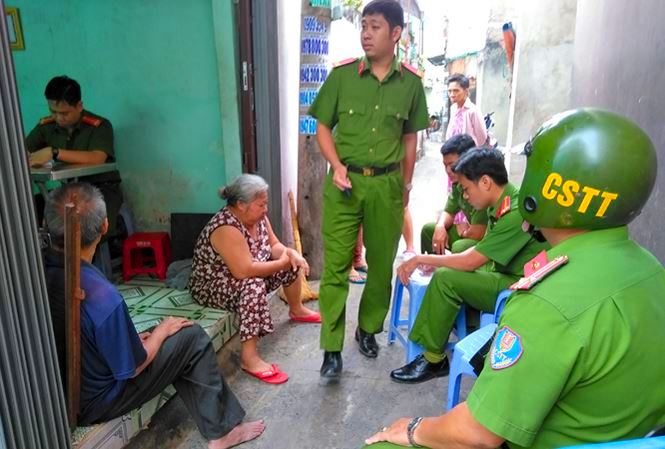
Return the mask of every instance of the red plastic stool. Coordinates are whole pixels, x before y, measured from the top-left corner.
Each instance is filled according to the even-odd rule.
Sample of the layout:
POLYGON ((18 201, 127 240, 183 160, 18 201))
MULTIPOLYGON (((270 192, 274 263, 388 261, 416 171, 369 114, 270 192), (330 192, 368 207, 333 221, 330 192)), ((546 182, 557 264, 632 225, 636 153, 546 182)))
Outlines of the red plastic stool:
POLYGON ((153 274, 158 276, 162 280, 166 278, 167 267, 171 261, 171 247, 169 235, 165 232, 139 232, 131 235, 123 242, 123 277, 126 282, 135 275, 144 274, 153 274), (153 251, 151 255, 146 254, 148 249, 153 251))

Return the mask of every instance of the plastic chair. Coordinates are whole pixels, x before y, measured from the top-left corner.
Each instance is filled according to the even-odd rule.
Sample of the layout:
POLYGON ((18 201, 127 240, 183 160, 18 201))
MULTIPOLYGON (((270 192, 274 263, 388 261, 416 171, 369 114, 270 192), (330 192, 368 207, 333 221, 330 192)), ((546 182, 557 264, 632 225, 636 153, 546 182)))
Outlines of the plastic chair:
POLYGON ((505 306, 505 302, 512 292, 511 290, 503 290, 498 296, 495 306, 495 310, 493 314, 485 313, 481 315, 481 328, 467 336, 455 345, 453 351, 453 355, 450 368, 448 389, 446 403, 446 409, 451 410, 459 401, 459 395, 461 384, 462 376, 466 375, 477 379, 478 374, 474 368, 472 362, 473 357, 492 340, 501 314, 505 306))
MULTIPOLYGON (((432 278, 432 274, 424 275, 417 269, 411 276, 409 280, 409 284, 406 288, 409 293, 409 302, 407 319, 400 319, 404 289, 405 287, 398 278, 396 280, 389 327, 388 343, 392 345, 397 339, 406 350, 405 359, 408 364, 423 352, 423 348, 419 345, 408 339, 408 337, 419 311, 427 287, 432 278), (405 329, 405 334, 401 331, 405 329)), ((457 316, 455 324, 454 331, 460 341, 466 336, 466 311, 463 306, 457 316)), ((448 346, 454 345, 449 342, 448 346)))
POLYGON ((572 446, 566 447, 569 449, 615 449, 619 448, 626 449, 648 449, 665 448, 665 423, 648 432, 644 438, 621 441, 617 441, 608 443, 601 443, 572 446))
POLYGON ((107 239, 98 246, 98 247, 93 258, 93 264, 105 275, 108 280, 112 280, 112 266, 109 243, 107 239))
POLYGON ((135 233, 135 230, 132 212, 128 204, 123 202, 119 210, 118 214, 123 220, 126 232, 128 237, 135 233))
POLYGON ((482 312, 480 319, 480 328, 493 323, 498 323, 501 313, 505 305, 505 301, 512 292, 512 290, 506 289, 499 293, 495 307, 495 311, 492 313, 482 312))
POLYGON ((567 447, 567 449, 661 449, 665 448, 665 436, 661 436, 657 437, 648 437, 636 439, 606 443, 589 444, 567 447))

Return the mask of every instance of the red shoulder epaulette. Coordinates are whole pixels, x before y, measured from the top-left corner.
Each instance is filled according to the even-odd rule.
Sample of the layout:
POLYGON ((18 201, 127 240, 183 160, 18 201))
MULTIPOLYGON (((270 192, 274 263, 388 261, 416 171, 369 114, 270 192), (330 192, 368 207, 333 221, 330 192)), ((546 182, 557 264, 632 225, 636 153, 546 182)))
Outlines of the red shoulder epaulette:
POLYGON ((542 251, 524 265, 523 270, 524 277, 528 277, 538 271, 542 267, 548 264, 547 255, 546 250, 542 250, 542 251))
POLYGON ((55 120, 53 116, 48 116, 41 119, 40 118, 39 125, 45 125, 51 123, 53 123, 55 120))
POLYGON ((562 255, 555 258, 529 275, 524 277, 509 287, 512 290, 529 290, 536 284, 562 266, 568 262, 568 255, 562 255))
POLYGON ((352 57, 333 63, 333 68, 336 68, 350 64, 358 60, 358 58, 356 57, 352 57))
POLYGON ((496 213, 496 219, 500 218, 511 209, 511 197, 509 196, 505 196, 500 206, 496 213))
POLYGON ((405 62, 401 62, 402 66, 408 70, 413 73, 417 76, 421 78, 424 76, 424 72, 416 68, 405 62))
POLYGON ((90 116, 84 115, 82 119, 82 122, 88 125, 95 126, 93 127, 98 127, 102 124, 102 120, 98 118, 90 116))

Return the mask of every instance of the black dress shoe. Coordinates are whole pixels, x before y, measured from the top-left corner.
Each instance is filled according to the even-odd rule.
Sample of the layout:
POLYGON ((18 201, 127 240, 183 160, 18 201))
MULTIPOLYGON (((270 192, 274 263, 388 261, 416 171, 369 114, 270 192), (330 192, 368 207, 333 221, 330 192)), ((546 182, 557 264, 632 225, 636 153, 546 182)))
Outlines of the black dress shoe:
POLYGON ((341 352, 337 351, 333 352, 325 351, 324 356, 323 362, 320 371, 320 376, 325 378, 332 379, 340 379, 343 364, 342 361, 341 352))
POLYGON ((365 356, 369 358, 376 358, 378 354, 379 348, 375 338, 374 334, 367 333, 358 327, 356 330, 355 337, 356 340, 359 344, 359 351, 365 356))
POLYGON ((423 354, 421 354, 408 364, 391 372, 390 376, 392 380, 402 383, 420 383, 438 377, 443 377, 449 374, 449 362, 447 358, 438 363, 432 363, 426 360, 423 354))

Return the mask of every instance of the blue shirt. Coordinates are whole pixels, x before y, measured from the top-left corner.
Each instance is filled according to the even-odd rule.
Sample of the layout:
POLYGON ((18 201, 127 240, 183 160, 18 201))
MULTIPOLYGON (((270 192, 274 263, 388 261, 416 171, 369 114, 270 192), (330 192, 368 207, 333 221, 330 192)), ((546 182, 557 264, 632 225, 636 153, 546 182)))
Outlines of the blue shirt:
MULTIPOLYGON (((97 268, 82 260, 81 265, 81 287, 85 293, 85 298, 82 303, 80 324, 81 330, 81 383, 80 412, 81 416, 96 417, 101 415, 106 407, 123 392, 127 381, 133 376, 137 368, 145 361, 147 354, 132 322, 126 305, 121 295, 97 268)), ((53 252, 47 255, 47 280, 52 311, 59 304, 64 310, 64 288, 60 288, 54 288, 61 282, 64 287, 64 271, 61 254, 53 252)), ((61 360, 61 367, 66 361, 61 360)))

